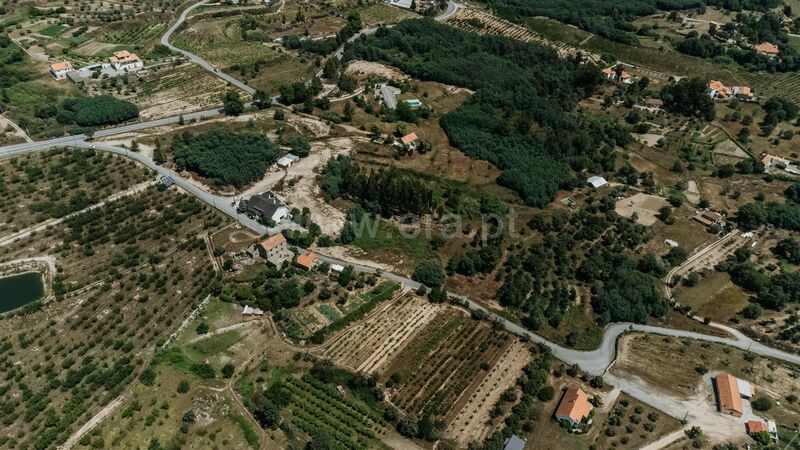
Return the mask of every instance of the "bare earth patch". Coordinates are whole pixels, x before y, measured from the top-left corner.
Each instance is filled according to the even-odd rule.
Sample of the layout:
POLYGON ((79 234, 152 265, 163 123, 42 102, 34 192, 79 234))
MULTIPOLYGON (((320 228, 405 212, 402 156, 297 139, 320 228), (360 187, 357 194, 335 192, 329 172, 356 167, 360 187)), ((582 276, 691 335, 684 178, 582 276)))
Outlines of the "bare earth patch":
POLYGON ((631 197, 617 201, 615 209, 616 213, 621 216, 627 218, 631 218, 635 214, 637 215, 636 222, 642 225, 651 226, 657 222, 657 215, 660 208, 667 205, 667 201, 662 197, 642 193, 638 193, 631 197))

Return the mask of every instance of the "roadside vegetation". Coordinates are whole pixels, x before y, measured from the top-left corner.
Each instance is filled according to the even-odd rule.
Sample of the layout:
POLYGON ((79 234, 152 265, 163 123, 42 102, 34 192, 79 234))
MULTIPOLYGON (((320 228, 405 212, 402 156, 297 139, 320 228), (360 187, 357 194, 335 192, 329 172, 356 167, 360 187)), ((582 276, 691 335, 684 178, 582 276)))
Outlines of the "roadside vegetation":
POLYGON ((240 187, 250 182, 261 179, 267 168, 277 160, 277 148, 267 137, 250 132, 238 133, 223 129, 217 129, 198 134, 184 133, 178 135, 173 139, 171 149, 178 170, 191 170, 210 180, 211 184, 240 187))

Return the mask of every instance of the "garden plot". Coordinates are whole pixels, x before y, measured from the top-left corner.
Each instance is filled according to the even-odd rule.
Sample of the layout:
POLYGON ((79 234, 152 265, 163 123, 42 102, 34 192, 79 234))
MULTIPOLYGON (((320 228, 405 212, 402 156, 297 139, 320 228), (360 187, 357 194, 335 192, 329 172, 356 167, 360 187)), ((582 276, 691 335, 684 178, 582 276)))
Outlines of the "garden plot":
POLYGON ((750 158, 750 156, 738 145, 730 139, 726 139, 717 145, 714 149, 715 163, 719 164, 722 163, 735 163, 741 160, 750 158))
POLYGON ((325 349, 325 354, 333 359, 338 364, 360 372, 373 373, 378 372, 415 334, 421 328, 430 322, 443 308, 439 305, 432 304, 425 300, 412 295, 405 295, 383 305, 369 318, 351 327, 332 339, 332 343, 325 349))
POLYGON ((513 386, 522 369, 527 365, 531 358, 529 349, 523 344, 517 341, 509 345, 485 377, 474 380, 467 393, 472 392, 471 396, 463 395, 451 410, 452 418, 448 417, 448 425, 445 431, 445 435, 457 441, 460 445, 467 446, 470 441, 482 442, 495 429, 491 425, 491 410, 497 402, 502 394, 509 386, 513 386))
POLYGON ((442 418, 452 413, 453 405, 458 404, 470 395, 470 387, 475 380, 482 380, 513 343, 508 334, 496 331, 484 323, 475 321, 455 309, 450 309, 422 330, 393 360, 384 373, 386 379, 397 382, 388 394, 394 405, 409 414, 442 418))

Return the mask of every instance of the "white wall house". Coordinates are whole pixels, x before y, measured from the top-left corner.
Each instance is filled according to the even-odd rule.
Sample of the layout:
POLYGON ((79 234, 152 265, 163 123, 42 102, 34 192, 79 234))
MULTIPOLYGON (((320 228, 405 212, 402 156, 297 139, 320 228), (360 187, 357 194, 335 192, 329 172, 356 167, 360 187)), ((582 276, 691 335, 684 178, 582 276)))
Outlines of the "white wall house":
POLYGON ((54 79, 59 80, 65 79, 68 73, 73 71, 74 69, 71 63, 66 61, 55 63, 50 65, 50 72, 54 79))
POLYGON ((144 66, 142 61, 138 56, 127 51, 125 50, 113 53, 115 54, 109 60, 110 64, 118 71, 126 71, 131 72, 141 70, 144 66))

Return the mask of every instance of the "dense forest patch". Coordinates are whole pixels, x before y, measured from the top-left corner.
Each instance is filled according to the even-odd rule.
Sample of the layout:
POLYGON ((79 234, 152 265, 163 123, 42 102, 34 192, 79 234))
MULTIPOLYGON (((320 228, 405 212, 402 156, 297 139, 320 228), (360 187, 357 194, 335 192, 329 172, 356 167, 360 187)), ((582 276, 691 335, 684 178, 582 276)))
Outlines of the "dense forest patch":
POLYGON ((277 158, 277 148, 268 138, 259 134, 250 132, 240 133, 222 129, 218 129, 198 134, 184 133, 176 137, 172 144, 176 164, 179 170, 188 169, 196 172, 202 176, 210 178, 219 183, 233 185, 238 187, 262 178, 266 170, 277 158))
POLYGON ((489 161, 503 170, 498 182, 518 192, 527 204, 542 207, 552 201, 559 188, 571 188, 576 181, 569 170, 607 171, 614 168, 613 145, 626 145, 630 137, 624 129, 606 119, 571 112, 579 100, 589 95, 602 80, 597 67, 559 58, 554 50, 497 36, 479 36, 445 26, 429 19, 403 21, 392 29, 382 28, 373 35, 359 38, 346 53, 345 60, 360 59, 383 62, 400 68, 413 77, 468 88, 477 91, 464 105, 442 117, 441 123, 452 144, 471 157, 489 161))
POLYGON ((653 14, 660 10, 665 11, 677 11, 691 9, 704 10, 706 5, 719 7, 727 10, 740 11, 744 9, 763 12, 781 5, 781 0, 628 0, 613 2, 601 0, 483 0, 499 15, 515 22, 524 17, 546 16, 579 27, 585 30, 622 43, 633 45, 638 44, 637 27, 632 23, 636 18, 653 14))
POLYGON ((66 114, 60 114, 58 120, 64 123, 68 123, 73 122, 81 126, 98 126, 115 124, 127 121, 138 117, 139 113, 138 107, 133 103, 113 97, 109 95, 99 95, 101 96, 71 98, 64 101, 63 106, 66 114))
POLYGON ((328 161, 324 169, 324 177, 322 183, 322 188, 329 199, 344 197, 352 198, 366 210, 377 214, 390 215, 410 213, 419 214, 425 214, 433 208, 433 197, 432 192, 425 183, 415 176, 394 167, 370 171, 352 162, 351 158, 344 156, 340 156, 328 161))

